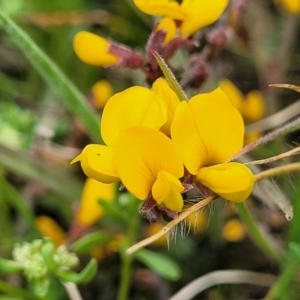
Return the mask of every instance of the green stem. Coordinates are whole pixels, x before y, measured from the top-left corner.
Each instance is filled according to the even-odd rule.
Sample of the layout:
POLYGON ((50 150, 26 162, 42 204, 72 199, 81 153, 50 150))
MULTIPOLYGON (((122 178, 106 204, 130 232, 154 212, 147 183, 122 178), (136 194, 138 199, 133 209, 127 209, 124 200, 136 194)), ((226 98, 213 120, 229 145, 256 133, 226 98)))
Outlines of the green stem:
MULTIPOLYGON (((290 286, 296 276, 296 272, 299 270, 300 264, 299 254, 295 253, 291 248, 294 246, 290 246, 290 250, 288 254, 288 260, 286 265, 283 271, 276 282, 273 285, 264 299, 264 300, 287 299, 285 300, 291 299, 289 293, 290 286)), ((298 248, 298 244, 295 244, 297 248, 298 248)))
POLYGON ((99 130, 99 119, 93 111, 88 105, 86 99, 77 88, 65 75, 57 65, 53 62, 19 26, 2 11, 0 9, 0 20, 4 26, 3 27, 6 32, 13 40, 35 68, 55 92, 60 96, 61 100, 69 110, 79 117, 85 125, 87 129, 94 139, 98 142, 100 137, 99 130))
POLYGON ((5 282, 1 280, 0 281, 0 291, 1 291, 9 295, 13 295, 25 300, 41 300, 40 298, 22 289, 12 286, 5 282))
POLYGON ((237 203, 236 206, 239 214, 241 218, 247 227, 248 231, 254 242, 269 259, 274 261, 278 263, 280 263, 281 259, 280 255, 277 252, 274 247, 272 242, 268 239, 268 236, 262 234, 255 220, 247 207, 244 202, 242 203, 237 203))
POLYGON ((121 264, 121 268, 120 281, 118 293, 117 300, 127 300, 129 291, 132 274, 132 262, 135 256, 131 254, 127 254, 126 251, 134 241, 136 237, 138 225, 139 217, 139 215, 135 215, 130 221, 129 225, 126 239, 120 252, 122 262, 121 264))

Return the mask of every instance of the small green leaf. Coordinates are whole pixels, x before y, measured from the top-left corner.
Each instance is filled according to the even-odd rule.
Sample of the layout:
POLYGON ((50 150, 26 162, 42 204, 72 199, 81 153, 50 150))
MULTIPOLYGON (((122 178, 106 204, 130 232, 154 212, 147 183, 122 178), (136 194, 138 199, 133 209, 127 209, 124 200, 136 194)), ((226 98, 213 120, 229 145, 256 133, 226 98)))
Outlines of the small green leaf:
POLYGON ((161 254, 157 253, 151 251, 146 249, 143 249, 138 251, 135 255, 136 258, 141 262, 145 264, 145 265, 165 279, 173 281, 175 281, 179 279, 181 275, 181 271, 178 265, 173 261, 169 258, 161 254))
POLYGON ((79 273, 71 272, 73 271, 66 271, 58 270, 54 273, 62 280, 68 282, 72 282, 77 284, 84 283, 85 283, 91 280, 95 275, 97 271, 97 261, 93 258, 92 258, 88 265, 79 273))
POLYGON ((22 271, 23 268, 20 265, 20 264, 11 260, 3 259, 5 258, 0 258, 0 272, 2 272, 8 274, 17 273, 21 271, 22 271))
POLYGON ((103 246, 107 245, 110 241, 114 240, 114 237, 104 232, 100 231, 96 232, 94 232, 86 235, 74 243, 73 242, 72 249, 77 253, 84 253, 90 251, 90 249, 96 246, 103 246))
POLYGON ((55 249, 55 245, 53 241, 51 239, 45 238, 43 242, 43 244, 40 251, 41 251, 41 254, 47 266, 47 267, 50 271, 54 271, 56 269, 57 265, 56 261, 54 259, 55 249))
POLYGON ((176 94, 180 101, 187 101, 188 99, 181 87, 177 81, 174 75, 162 57, 155 51, 151 51, 152 54, 155 58, 159 66, 167 80, 169 84, 172 89, 176 94))

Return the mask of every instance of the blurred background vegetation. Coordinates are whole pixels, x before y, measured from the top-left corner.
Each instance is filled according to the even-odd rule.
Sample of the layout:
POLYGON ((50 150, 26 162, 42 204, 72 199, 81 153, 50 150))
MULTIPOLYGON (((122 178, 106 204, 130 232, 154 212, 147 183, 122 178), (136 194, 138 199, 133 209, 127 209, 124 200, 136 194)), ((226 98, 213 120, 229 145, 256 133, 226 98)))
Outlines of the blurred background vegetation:
MULTIPOLYGON (((95 233, 99 235, 76 247, 81 263, 79 270, 94 256, 98 262, 98 272, 91 282, 79 286, 83 299, 117 299, 122 261, 130 227, 130 219, 135 218, 136 233, 131 242, 147 237, 160 229, 165 220, 160 220, 158 224, 151 224, 138 214, 137 203, 124 193, 115 197, 117 203, 106 205, 99 221, 82 229, 74 228, 74 221, 80 201, 85 197, 82 193, 85 177, 78 165, 70 166, 70 162, 84 146, 93 141, 93 137, 83 125, 81 117, 75 114, 70 104, 66 104, 61 94, 48 84, 6 31, 0 25, 0 257, 10 259, 13 245, 18 242, 31 241, 44 235, 63 241, 69 246, 79 238, 95 233)), ((88 30, 127 45, 142 52, 153 26, 153 19, 139 12, 130 0, 102 0, 44 1, 0 0, 0 9, 15 21, 78 88, 85 97, 87 106, 100 115, 102 109, 97 107, 91 88, 98 80, 108 80, 114 93, 134 85, 146 85, 142 72, 125 68, 97 68, 85 64, 76 57, 72 44, 73 37, 79 30, 88 30)), ((148 248, 153 252, 136 257, 132 264, 132 277, 130 281, 129 299, 166 299, 193 280, 212 271, 230 269, 248 270, 281 276, 289 265, 289 256, 281 262, 272 261, 253 243, 234 206, 219 200, 193 217, 190 234, 181 233, 181 227, 169 237, 169 242, 163 239, 148 248), (170 270, 171 276, 159 268, 160 258, 170 270), (163 255, 157 259, 156 253, 163 255)), ((268 123, 266 127, 253 128, 261 133, 272 129, 299 115, 300 109, 299 95, 292 90, 269 88, 270 83, 286 83, 300 85, 300 63, 299 14, 291 14, 270 0, 248 2, 240 25, 229 12, 222 21, 229 26, 233 37, 219 52, 217 57, 209 66, 209 77, 200 87, 187 89, 188 94, 211 90, 224 78, 230 79, 245 95, 252 90, 259 90, 264 97, 265 117, 280 112, 291 104, 295 105, 289 115, 268 123)), ((282 212, 274 205, 269 206, 255 196, 246 201, 259 225, 280 249, 286 249, 290 242, 300 243, 300 183, 298 174, 287 174, 272 181, 294 206, 294 219, 289 223, 282 212)), ((210 288, 192 299, 262 299, 270 288, 250 285, 225 285, 210 288)), ((277 139, 251 153, 247 159, 261 159, 281 153, 299 144, 299 136, 297 131, 285 137, 277 139)), ((294 270, 293 276, 281 290, 284 296, 270 299, 296 299, 299 292, 299 274, 294 270)), ((50 289, 45 299, 68 299, 64 287, 53 277, 50 289)), ((1 281, 20 288, 30 289, 22 276, 0 274, 1 281)), ((0 299, 23 299, 0 287, 0 299)), ((174 58, 174 63, 183 66, 187 54, 183 51, 174 58)), ((298 160, 297 156, 283 162, 298 160)), ((204 35, 209 33, 209 28, 204 30, 204 35)), ((299 264, 299 257, 292 262, 299 264)), ((100 93, 112 93, 106 89, 100 93)), ((266 167, 277 166, 277 162, 266 167)), ((205 45, 205 38, 200 35, 205 45)))

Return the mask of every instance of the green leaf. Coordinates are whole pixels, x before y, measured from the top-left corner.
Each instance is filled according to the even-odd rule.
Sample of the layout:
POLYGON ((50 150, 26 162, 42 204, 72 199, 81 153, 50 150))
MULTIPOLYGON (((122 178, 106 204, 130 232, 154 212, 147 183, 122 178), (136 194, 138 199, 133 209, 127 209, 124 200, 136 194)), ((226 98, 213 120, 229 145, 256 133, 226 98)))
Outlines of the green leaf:
POLYGON ((172 89, 176 94, 180 101, 187 101, 188 99, 181 87, 177 81, 174 75, 162 57, 155 51, 151 51, 152 54, 155 58, 159 66, 167 80, 169 84, 172 89))
POLYGON ((80 273, 76 273, 71 271, 67 271, 57 270, 55 273, 61 280, 78 284, 81 283, 85 283, 91 280, 95 275, 97 271, 97 263, 95 259, 93 257, 89 263, 80 273))
POLYGON ((57 263, 54 258, 55 250, 56 250, 54 242, 50 239, 49 238, 45 238, 43 241, 43 244, 40 250, 42 256, 48 269, 51 271, 53 271, 56 269, 57 265, 57 263))
MULTIPOLYGON (((82 120, 90 134, 96 141, 100 141, 99 124, 99 119, 87 103, 86 99, 77 88, 65 75, 59 68, 38 46, 16 23, 1 10, 0 11, 0 20, 4 26, 3 27, 6 32, 13 40, 35 68, 54 91, 60 96, 62 103, 72 112, 82 120)), ((71 52, 71 45, 70 50, 71 52)))
POLYGON ((181 271, 179 267, 174 261, 167 257, 161 254, 145 249, 140 249, 135 255, 135 256, 139 261, 143 263, 152 270, 154 271, 158 274, 163 278, 168 280, 175 281, 179 279, 181 275, 181 271))
POLYGON ((17 273, 21 272, 23 268, 20 265, 20 264, 14 261, 5 259, 0 257, 0 272, 2 272, 6 274, 10 274, 17 273))
POLYGON ((82 253, 90 251, 90 249, 96 246, 103 246, 107 245, 110 241, 114 240, 114 237, 102 231, 98 231, 93 233, 87 234, 72 245, 72 250, 76 252, 77 253, 82 253))

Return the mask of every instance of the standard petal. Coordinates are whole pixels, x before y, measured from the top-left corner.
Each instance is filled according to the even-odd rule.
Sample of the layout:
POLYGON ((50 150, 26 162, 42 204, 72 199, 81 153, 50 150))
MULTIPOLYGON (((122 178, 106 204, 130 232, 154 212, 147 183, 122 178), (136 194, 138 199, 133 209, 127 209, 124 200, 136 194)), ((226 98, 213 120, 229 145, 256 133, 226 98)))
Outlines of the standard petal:
POLYGON ((71 163, 76 163, 74 162, 81 161, 81 166, 86 176, 93 178, 103 183, 111 183, 119 180, 117 171, 115 167, 114 160, 114 151, 112 148, 102 145, 90 144, 84 148, 81 154, 74 159, 71 163))
POLYGON ((114 184, 105 184, 98 181, 92 178, 87 178, 83 190, 81 198, 80 205, 77 212, 76 218, 79 223, 84 226, 90 226, 102 217, 103 213, 103 209, 98 202, 99 199, 103 199, 103 200, 111 202, 115 199, 115 194, 116 188, 114 184))
POLYGON ((241 115, 234 106, 229 102, 228 98, 220 88, 218 88, 209 93, 199 94, 191 98, 188 104, 192 112, 194 121, 196 125, 198 134, 205 148, 205 153, 201 160, 200 166, 208 166, 212 164, 225 162, 228 158, 240 150, 243 146, 244 134, 244 124, 241 115))
POLYGON ((187 16, 181 26, 181 34, 187 37, 191 35, 201 28, 210 24, 211 24, 220 18, 228 3, 228 0, 209 0, 211 1, 203 0, 183 0, 182 5, 181 3, 181 8, 186 12, 187 16))
POLYGON ((170 87, 166 80, 162 78, 158 78, 153 84, 152 86, 152 90, 157 93, 160 97, 165 102, 167 109, 168 118, 166 123, 159 129, 167 135, 170 136, 170 129, 176 109, 180 102, 180 101, 175 93, 170 87))
POLYGON ((172 139, 184 161, 184 165, 191 174, 196 175, 200 167, 203 162, 203 159, 206 155, 206 150, 201 139, 195 122, 193 117, 193 113, 190 108, 187 101, 182 101, 177 107, 171 127, 171 133, 172 139))
POLYGON ((104 108, 101 121, 101 134, 103 139, 108 146, 113 147, 115 144, 119 134, 122 130, 132 126, 139 125, 152 128, 158 130, 167 120, 167 108, 163 100, 154 92, 146 88, 138 86, 134 86, 112 96, 109 100, 104 108))
POLYGON ((234 162, 230 163, 219 164, 209 167, 205 167, 201 168, 196 176, 195 180, 199 182, 207 187, 211 190, 225 199, 235 202, 241 202, 247 199, 251 193, 256 179, 248 167, 240 163, 234 162))
POLYGON ((183 200, 181 194, 181 192, 185 189, 181 183, 178 178, 173 175, 169 173, 164 171, 160 171, 157 176, 157 178, 152 188, 152 193, 153 197, 156 201, 159 204, 163 203, 166 207, 174 211, 181 212, 183 205, 183 200))
POLYGON ((97 35, 90 32, 84 31, 80 31, 82 32, 77 33, 74 38, 73 43, 74 50, 77 56, 84 62, 91 65, 96 66, 110 66, 115 64, 119 61, 118 57, 112 54, 107 52, 108 47, 109 45, 109 41, 97 35))
POLYGON ((160 132, 146 127, 138 126, 133 126, 121 132, 116 144, 115 153, 115 160, 119 176, 122 182, 129 191, 139 199, 144 200, 148 195, 151 190, 153 185, 156 180, 159 171, 165 171, 173 175, 177 178, 182 177, 184 173, 183 162, 176 148, 170 139, 160 132))
POLYGON ((168 0, 133 0, 134 4, 143 12, 150 15, 158 16, 162 16, 177 20, 182 20, 187 16, 176 1, 168 0))

